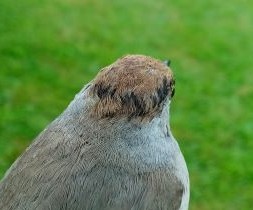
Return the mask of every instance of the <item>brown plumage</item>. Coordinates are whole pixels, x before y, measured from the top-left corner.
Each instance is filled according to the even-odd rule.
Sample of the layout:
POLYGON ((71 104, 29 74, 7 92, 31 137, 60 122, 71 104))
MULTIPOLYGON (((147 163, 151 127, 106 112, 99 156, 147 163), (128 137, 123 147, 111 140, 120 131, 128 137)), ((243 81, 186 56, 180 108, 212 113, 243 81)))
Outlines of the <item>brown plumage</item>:
POLYGON ((153 58, 141 55, 129 55, 121 58, 111 65, 102 69, 95 79, 91 88, 90 92, 92 96, 97 96, 99 99, 95 105, 93 111, 93 115, 99 118, 127 116, 129 118, 138 118, 141 120, 151 120, 157 113, 161 111, 161 106, 169 95, 170 99, 173 95, 174 89, 174 81, 172 71, 163 63, 153 58))

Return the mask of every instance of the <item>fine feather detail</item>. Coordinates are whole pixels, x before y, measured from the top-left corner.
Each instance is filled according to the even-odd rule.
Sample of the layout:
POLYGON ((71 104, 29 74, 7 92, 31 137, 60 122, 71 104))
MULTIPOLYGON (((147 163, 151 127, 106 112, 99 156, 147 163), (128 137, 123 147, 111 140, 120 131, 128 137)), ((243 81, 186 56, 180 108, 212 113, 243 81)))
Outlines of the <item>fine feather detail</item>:
POLYGON ((95 79, 90 89, 90 95, 98 99, 93 109, 92 114, 94 116, 100 118, 126 117, 129 119, 138 118, 142 120, 151 120, 156 114, 162 110, 162 106, 168 97, 171 98, 174 93, 174 85, 175 83, 172 72, 169 67, 162 62, 151 57, 140 55, 129 55, 119 59, 114 63, 102 69, 95 79))

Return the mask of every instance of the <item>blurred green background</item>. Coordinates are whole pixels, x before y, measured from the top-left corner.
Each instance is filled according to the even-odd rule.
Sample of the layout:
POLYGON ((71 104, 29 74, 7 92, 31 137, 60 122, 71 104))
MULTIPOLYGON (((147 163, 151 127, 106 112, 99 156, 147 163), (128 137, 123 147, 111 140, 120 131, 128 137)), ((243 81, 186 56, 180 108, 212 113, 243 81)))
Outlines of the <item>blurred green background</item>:
POLYGON ((180 0, 174 1, 158 0, 130 0, 126 1, 86 0, 22 0, 18 1, 0 0, 0 178, 17 157, 46 125, 62 112, 82 86, 95 76, 99 69, 125 54, 134 53, 146 54, 161 59, 172 59, 172 68, 176 77, 176 92, 171 109, 171 125, 173 132, 179 143, 187 161, 191 180, 191 193, 190 210, 242 210, 253 209, 253 104, 253 84, 252 80, 253 52, 253 1, 245 0, 222 1, 218 0, 198 0, 194 1, 180 0))

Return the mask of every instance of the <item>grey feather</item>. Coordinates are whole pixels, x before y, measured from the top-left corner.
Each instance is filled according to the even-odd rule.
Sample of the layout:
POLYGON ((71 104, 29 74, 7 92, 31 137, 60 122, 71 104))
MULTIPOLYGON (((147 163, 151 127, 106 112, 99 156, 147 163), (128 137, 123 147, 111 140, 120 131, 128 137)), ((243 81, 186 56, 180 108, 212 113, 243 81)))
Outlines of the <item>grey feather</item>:
POLYGON ((93 106, 94 100, 88 95, 89 85, 87 85, 79 93, 64 112, 41 132, 24 153, 20 156, 6 173, 0 184, 0 210, 43 210, 47 209, 58 210, 151 210, 159 209, 165 210, 188 210, 189 192, 189 181, 187 167, 178 145, 167 126, 168 116, 168 105, 164 103, 162 112, 151 121, 142 125, 132 122, 127 119, 115 120, 114 118, 97 120, 91 117, 88 109, 93 106))

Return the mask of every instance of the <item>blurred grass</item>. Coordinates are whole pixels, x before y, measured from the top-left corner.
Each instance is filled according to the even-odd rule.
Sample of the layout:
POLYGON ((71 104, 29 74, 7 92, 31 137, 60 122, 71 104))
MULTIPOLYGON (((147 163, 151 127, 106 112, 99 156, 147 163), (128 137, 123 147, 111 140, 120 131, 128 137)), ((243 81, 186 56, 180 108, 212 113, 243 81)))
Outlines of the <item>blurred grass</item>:
POLYGON ((184 154, 188 164, 191 180, 191 195, 190 210, 224 210, 253 209, 253 155, 252 151, 253 117, 253 85, 251 75, 253 63, 253 26, 253 2, 248 0, 237 1, 199 0, 193 2, 182 0, 171 2, 164 0, 159 1, 151 0, 106 1, 90 0, 24 0, 13 2, 1 0, 0 7, 0 178, 16 158, 39 132, 63 110, 83 85, 96 75, 99 68, 109 64, 122 55, 130 53, 142 53, 162 59, 170 58, 177 81, 175 97, 171 109, 171 126, 184 154))

